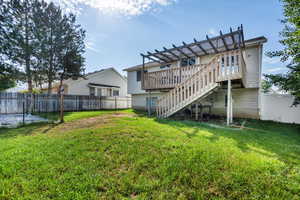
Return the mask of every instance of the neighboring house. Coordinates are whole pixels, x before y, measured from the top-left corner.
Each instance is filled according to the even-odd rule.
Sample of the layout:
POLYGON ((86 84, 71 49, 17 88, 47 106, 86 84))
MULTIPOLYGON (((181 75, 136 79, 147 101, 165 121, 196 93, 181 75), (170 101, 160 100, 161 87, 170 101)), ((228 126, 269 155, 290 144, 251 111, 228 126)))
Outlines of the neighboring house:
MULTIPOLYGON (((105 69, 101 69, 101 70, 86 74, 84 78, 80 78, 76 80, 69 79, 63 82, 64 90, 64 94, 80 95, 103 96, 119 96, 123 97, 127 96, 127 78, 121 75, 118 71, 113 68, 109 68, 105 69)), ((57 93, 58 89, 58 84, 54 84, 52 91, 52 93, 57 93)), ((46 94, 47 89, 43 90, 46 94)))
POLYGON ((264 44, 267 40, 264 36, 245 40, 242 26, 235 31, 230 30, 230 32, 213 38, 206 37, 206 40, 200 41, 194 40, 194 42, 188 44, 184 43, 180 46, 171 45, 174 47, 168 49, 164 47, 162 51, 155 50, 153 53, 141 54, 143 59, 143 64, 123 69, 127 71, 128 83, 128 93, 132 95, 132 107, 135 109, 141 109, 151 111, 155 110, 158 117, 168 117, 180 113, 189 113, 197 119, 204 113, 208 112, 212 114, 227 116, 232 121, 232 116, 237 117, 253 118, 260 119, 260 85, 262 62, 263 42, 264 44), (147 58, 150 62, 144 63, 147 58))

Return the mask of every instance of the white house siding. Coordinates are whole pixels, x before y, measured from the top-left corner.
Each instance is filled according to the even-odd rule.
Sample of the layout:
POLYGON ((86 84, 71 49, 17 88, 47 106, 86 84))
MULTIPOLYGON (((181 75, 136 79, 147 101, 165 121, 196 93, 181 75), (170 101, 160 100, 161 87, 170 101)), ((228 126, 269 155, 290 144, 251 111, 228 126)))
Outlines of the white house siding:
MULTIPOLYGON (((259 90, 257 89, 248 89, 242 88, 244 89, 232 89, 233 107, 233 115, 234 117, 243 118, 250 118, 259 119, 259 107, 258 98, 259 90)), ((227 93, 227 89, 221 89, 209 96, 204 100, 200 101, 202 102, 200 103, 212 105, 212 114, 214 114, 222 116, 226 116, 225 97, 227 93)))
POLYGON ((261 75, 261 66, 260 66, 262 55, 262 46, 253 46, 255 47, 250 47, 246 48, 244 55, 244 57, 246 65, 246 78, 245 76, 246 82, 246 88, 259 88, 260 79, 261 75))
MULTIPOLYGON (((134 94, 131 96, 132 102, 132 108, 138 110, 147 110, 146 100, 149 95, 150 94, 147 93, 143 94, 134 94)), ((163 94, 159 93, 151 93, 151 98, 156 97, 158 98, 163 94)), ((152 108, 153 109, 155 109, 154 105, 152 108)))
POLYGON ((261 94, 261 119, 264 120, 269 120, 287 123, 295 123, 300 124, 300 106, 296 107, 295 106, 291 107, 292 104, 294 99, 295 98, 290 95, 276 94, 261 94))
POLYGON ((136 79, 137 75, 137 71, 131 71, 127 73, 128 83, 128 93, 131 94, 140 94, 145 93, 145 91, 141 89, 141 81, 137 81, 136 79))
MULTIPOLYGON (((233 105, 233 111, 234 117, 251 118, 259 119, 260 102, 259 93, 260 82, 261 72, 262 54, 263 42, 258 42, 252 41, 247 43, 243 56, 246 64, 245 79, 246 81, 245 88, 235 89, 234 88, 232 93, 234 102, 233 105)), ((138 67, 134 67, 134 69, 127 70, 128 78, 128 93, 133 94, 132 98, 132 102, 133 108, 141 109, 146 109, 146 100, 147 94, 141 88, 141 82, 136 82, 136 71, 142 69, 135 69, 138 67)), ((226 90, 220 90, 212 95, 208 98, 214 97, 214 101, 213 105, 212 112, 219 115, 226 115, 225 98, 226 90)), ((197 64, 208 64, 215 55, 204 55, 196 59, 197 64)), ((149 68, 147 68, 148 72, 160 70, 159 66, 154 66, 153 65, 149 68)), ((172 64, 172 67, 180 66, 176 63, 172 64)))
MULTIPOLYGON (((133 71, 129 71, 127 72, 128 86, 128 94, 144 94, 145 92, 145 91, 141 89, 141 81, 138 81, 136 80, 137 76, 137 71, 140 71, 141 69, 133 71)), ((162 70, 159 65, 158 66, 150 67, 152 68, 147 68, 147 71, 150 72, 158 71, 162 70)), ((171 68, 178 67, 178 63, 176 62, 171 64, 171 68)))
POLYGON ((106 69, 103 71, 97 72, 88 76, 87 79, 81 79, 73 81, 70 81, 66 82, 68 86, 68 94, 81 95, 89 95, 89 90, 88 83, 104 84, 107 85, 119 86, 119 96, 127 96, 127 83, 126 79, 122 77, 112 69, 106 69))

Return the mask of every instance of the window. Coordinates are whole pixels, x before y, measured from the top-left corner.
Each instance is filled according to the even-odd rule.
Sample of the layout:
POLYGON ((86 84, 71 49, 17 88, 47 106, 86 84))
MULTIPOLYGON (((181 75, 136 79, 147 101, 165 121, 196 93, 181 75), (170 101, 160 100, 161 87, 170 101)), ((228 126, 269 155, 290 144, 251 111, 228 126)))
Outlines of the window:
POLYGON ((195 65, 196 63, 195 57, 188 59, 188 64, 191 65, 195 65))
POLYGON ((181 62, 181 66, 184 67, 188 65, 188 59, 182 59, 181 62))
POLYGON ((119 90, 113 90, 113 96, 119 96, 119 90))
POLYGON ((182 67, 194 65, 196 64, 196 61, 195 57, 191 57, 193 58, 185 58, 181 60, 181 65, 182 67))
MULTIPOLYGON (((137 74, 136 79, 137 82, 141 81, 142 73, 141 69, 140 71, 136 71, 136 76, 137 74)), ((148 72, 146 71, 148 70, 144 70, 144 73, 148 72)))
POLYGON ((94 87, 90 87, 89 90, 90 96, 95 96, 95 88, 94 87))
POLYGON ((166 64, 168 65, 164 65, 160 66, 160 69, 169 68, 170 68, 170 64, 166 64))
POLYGON ((97 88, 97 96, 102 96, 102 89, 101 88, 97 88))
POLYGON ((136 81, 141 81, 141 71, 137 71, 136 73, 137 77, 136 75, 136 81))

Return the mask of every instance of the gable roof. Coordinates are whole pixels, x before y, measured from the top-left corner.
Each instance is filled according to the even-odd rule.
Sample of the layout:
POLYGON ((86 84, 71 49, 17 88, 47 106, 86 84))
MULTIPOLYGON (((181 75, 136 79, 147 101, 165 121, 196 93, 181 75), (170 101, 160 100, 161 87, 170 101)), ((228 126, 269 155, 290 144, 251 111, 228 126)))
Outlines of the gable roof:
POLYGON ((92 72, 90 72, 84 75, 84 78, 82 78, 75 80, 69 79, 65 81, 64 80, 64 84, 67 84, 71 82, 75 82, 79 81, 83 79, 87 79, 91 76, 92 76, 106 72, 111 70, 112 71, 115 73, 125 81, 127 81, 127 78, 121 75, 117 70, 112 67, 108 68, 106 68, 92 72))

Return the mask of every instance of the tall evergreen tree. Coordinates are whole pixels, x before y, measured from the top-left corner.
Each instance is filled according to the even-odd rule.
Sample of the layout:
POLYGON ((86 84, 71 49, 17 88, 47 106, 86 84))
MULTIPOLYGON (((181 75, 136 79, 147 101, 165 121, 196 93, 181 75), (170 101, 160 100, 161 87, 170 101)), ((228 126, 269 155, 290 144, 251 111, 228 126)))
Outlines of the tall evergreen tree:
POLYGON ((295 98, 294 105, 300 104, 300 0, 282 0, 283 5, 284 9, 284 18, 282 22, 285 26, 283 30, 280 34, 282 38, 279 42, 285 47, 282 50, 270 52, 267 53, 268 56, 273 57, 281 57, 281 61, 290 61, 287 67, 290 70, 285 74, 278 74, 274 75, 270 74, 265 76, 269 82, 277 86, 281 89, 291 93, 295 98))
POLYGON ((17 64, 23 67, 25 74, 26 81, 28 85, 28 91, 32 92, 33 87, 32 78, 32 69, 31 65, 33 61, 33 55, 35 48, 36 43, 35 38, 33 34, 33 30, 35 29, 35 25, 33 21, 33 9, 36 4, 37 0, 11 0, 6 2, 6 6, 8 7, 8 20, 4 21, 5 33, 2 38, 9 44, 8 52, 7 54, 11 63, 17 64))
POLYGON ((61 39, 63 39, 65 34, 66 33, 62 32, 64 26, 66 26, 63 17, 62 13, 61 8, 57 6, 53 3, 47 3, 43 1, 39 1, 40 6, 37 6, 34 15, 34 20, 37 27, 35 31, 35 35, 38 41, 38 50, 36 54, 36 57, 40 64, 38 65, 40 73, 38 75, 43 76, 44 80, 48 85, 48 94, 50 94, 52 90, 52 83, 57 80, 58 80, 57 73, 59 62, 58 55, 62 54, 60 46, 62 46, 61 39))
POLYGON ((3 0, 0 0, 0 51, 0 91, 10 88, 15 86, 15 79, 16 71, 17 71, 14 66, 13 66, 8 62, 9 44, 7 40, 5 40, 7 32, 7 29, 11 28, 7 24, 7 22, 11 22, 12 20, 11 16, 9 14, 9 9, 8 7, 3 0))
POLYGON ((63 81, 69 79, 77 79, 83 76, 84 68, 84 61, 83 54, 85 50, 84 40, 85 38, 85 32, 80 26, 76 24, 76 17, 71 14, 67 16, 65 14, 63 17, 64 26, 61 26, 61 32, 65 33, 64 37, 59 39, 61 44, 59 52, 61 52, 57 55, 59 62, 58 69, 57 73, 59 77, 60 82, 59 87, 59 93, 61 98, 60 111, 60 121, 63 122, 64 120, 63 111, 64 113, 63 100, 63 81))

